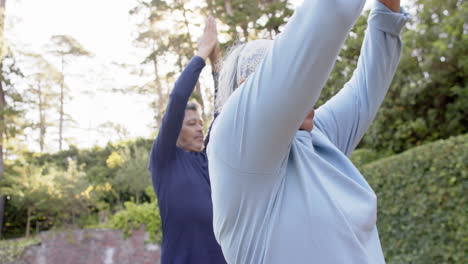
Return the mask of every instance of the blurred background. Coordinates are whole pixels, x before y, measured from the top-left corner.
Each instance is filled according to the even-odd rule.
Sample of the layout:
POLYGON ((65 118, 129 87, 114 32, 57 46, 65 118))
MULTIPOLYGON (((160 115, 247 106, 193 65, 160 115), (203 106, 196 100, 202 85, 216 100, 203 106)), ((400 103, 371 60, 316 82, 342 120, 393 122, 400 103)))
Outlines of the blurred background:
MULTIPOLYGON (((156 251, 161 238, 159 213, 149 174, 146 168, 148 155, 175 80, 196 51, 196 40, 201 35, 204 18, 211 14, 217 17, 220 42, 223 50, 237 41, 246 41, 261 38, 273 38, 279 34, 301 0, 80 0, 0 0, 0 174, 0 263, 28 263, 24 256, 34 256, 32 248, 48 244, 46 234, 62 234, 65 241, 83 244, 84 237, 108 230, 121 233, 128 239, 140 230, 143 250, 156 251), (147 248, 143 242, 154 244, 154 248, 147 248)), ((399 68, 379 114, 356 151, 351 158, 377 193, 379 200, 378 226, 387 263, 468 263, 468 106, 468 2, 461 0, 402 0, 402 6, 413 16, 402 35, 404 46, 399 68)), ((365 30, 367 17, 373 2, 369 0, 362 15, 351 32, 319 101, 319 106, 342 88, 356 67, 365 30)), ((213 111, 213 84, 209 65, 203 72, 193 98, 203 105, 205 124, 209 125, 213 111)), ((117 253, 106 251, 100 260, 117 253)), ((156 263, 157 254, 147 258, 156 263)))

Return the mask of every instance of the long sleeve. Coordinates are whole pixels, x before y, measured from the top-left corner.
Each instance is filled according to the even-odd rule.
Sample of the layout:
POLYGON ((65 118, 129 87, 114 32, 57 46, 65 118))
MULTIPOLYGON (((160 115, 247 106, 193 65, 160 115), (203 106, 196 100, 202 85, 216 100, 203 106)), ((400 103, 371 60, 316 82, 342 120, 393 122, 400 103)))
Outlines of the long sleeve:
POLYGON ((365 0, 305 0, 302 6, 298 7, 282 33, 274 40, 273 44, 256 70, 231 96, 219 116, 213 128, 211 142, 207 149, 229 166, 247 173, 267 174, 276 173, 279 169, 288 152, 291 142, 302 121, 315 103, 329 75, 340 50, 351 28, 361 13, 365 0))
POLYGON ((151 171, 156 165, 161 167, 167 165, 174 157, 176 148, 176 144, 182 125, 184 117, 186 105, 195 87, 201 72, 205 65, 204 61, 201 57, 195 56, 191 60, 182 73, 176 82, 173 90, 170 95, 168 104, 160 126, 158 135, 153 145, 150 157, 149 166, 151 171))
POLYGON ((351 79, 338 94, 333 97, 317 110, 315 118, 315 123, 342 152, 348 155, 354 150, 373 120, 388 90, 397 68, 399 61, 402 47, 400 32, 408 19, 408 15, 403 10, 400 14, 393 12, 380 2, 377 2, 368 19, 368 26, 362 47, 358 65, 351 79))

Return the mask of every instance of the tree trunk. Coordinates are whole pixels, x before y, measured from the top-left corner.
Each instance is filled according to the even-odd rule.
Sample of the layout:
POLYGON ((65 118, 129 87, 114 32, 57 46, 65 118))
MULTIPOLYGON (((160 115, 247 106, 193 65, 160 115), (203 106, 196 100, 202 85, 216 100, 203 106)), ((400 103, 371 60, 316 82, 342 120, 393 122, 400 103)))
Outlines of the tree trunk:
POLYGON ((26 238, 29 238, 30 232, 30 221, 32 209, 31 207, 28 207, 27 212, 27 218, 26 229, 25 234, 26 238))
POLYGON ((38 81, 38 100, 39 120, 39 142, 40 152, 44 151, 45 140, 46 130, 46 125, 47 127, 45 116, 45 108, 43 100, 42 89, 42 85, 40 81, 38 81))
POLYGON ((232 0, 225 0, 225 6, 226 12, 229 16, 233 16, 232 0))
POLYGON ((241 26, 241 27, 245 40, 243 41, 248 42, 249 40, 248 25, 249 24, 245 24, 241 26))
POLYGON ((62 69, 61 74, 62 74, 60 90, 60 105, 59 116, 60 114, 59 121, 59 151, 62 151, 63 132, 64 114, 64 68, 64 57, 62 54, 62 69))
POLYGON ((5 196, 0 196, 0 239, 2 238, 3 226, 4 217, 5 201, 5 196))
MULTIPOLYGON (((191 52, 188 56, 193 57, 195 55, 194 51, 195 49, 192 44, 192 35, 189 26, 189 22, 183 0, 181 3, 181 8, 183 13, 184 21, 185 26, 187 31, 188 40, 191 45, 191 52)), ((199 82, 197 82, 194 92, 194 97, 197 98, 198 102, 201 106, 201 113, 204 117, 204 103, 202 99, 201 87, 199 82)))
POLYGON ((156 53, 156 45, 154 41, 153 40, 152 49, 153 54, 152 58, 154 73, 154 80, 156 95, 157 96, 156 103, 154 111, 155 117, 156 126, 159 128, 160 123, 162 119, 162 115, 164 104, 164 98, 163 94, 162 87, 159 76, 158 63, 156 53))
MULTIPOLYGON (((4 154, 3 156, 5 129, 5 118, 3 114, 3 110, 5 106, 5 94, 3 84, 3 71, 1 71, 3 64, 2 60, 0 60, 0 116, 0 183, 2 179, 4 171, 4 154)), ((5 202, 5 196, 1 195, 0 196, 0 238, 2 237, 3 225, 4 220, 5 202)))
MULTIPOLYGON (((3 114, 3 110, 5 107, 5 94, 3 84, 3 73, 2 69, 3 63, 3 50, 5 50, 4 33, 5 10, 6 6, 6 0, 0 0, 0 41, 2 41, 0 47, 0 51, 1 55, 0 60, 0 78, 1 76, 0 83, 0 182, 3 177, 4 167, 3 150, 4 142, 5 120, 3 114)), ((0 238, 2 237, 3 225, 4 220, 5 202, 5 196, 0 195, 0 238)))
POLYGON ((135 194, 136 200, 136 204, 139 204, 140 196, 139 198, 139 194, 138 190, 135 194))
POLYGON ((214 0, 206 0, 208 10, 211 16, 212 14, 214 17, 215 13, 215 7, 214 7, 215 5, 213 1, 214 0))

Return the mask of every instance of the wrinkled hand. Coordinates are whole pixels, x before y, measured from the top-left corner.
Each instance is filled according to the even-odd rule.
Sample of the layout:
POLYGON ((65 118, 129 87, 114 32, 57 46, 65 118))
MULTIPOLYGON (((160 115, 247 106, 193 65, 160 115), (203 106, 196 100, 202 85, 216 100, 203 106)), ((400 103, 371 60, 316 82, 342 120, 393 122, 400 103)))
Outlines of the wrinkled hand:
POLYGON ((383 4, 388 8, 395 12, 399 13, 400 11, 400 0, 379 0, 379 2, 381 2, 383 4))
POLYGON ((201 56, 205 61, 210 55, 218 43, 217 34, 216 22, 214 16, 210 16, 206 19, 205 24, 205 28, 203 34, 199 40, 198 41, 198 49, 197 56, 201 56))

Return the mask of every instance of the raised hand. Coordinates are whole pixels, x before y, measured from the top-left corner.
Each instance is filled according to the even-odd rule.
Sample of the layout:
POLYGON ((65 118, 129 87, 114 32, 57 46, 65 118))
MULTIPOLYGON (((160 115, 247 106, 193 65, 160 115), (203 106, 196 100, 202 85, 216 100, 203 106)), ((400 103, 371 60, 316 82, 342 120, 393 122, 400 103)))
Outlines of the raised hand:
POLYGON ((212 52, 215 48, 218 43, 217 34, 216 22, 214 16, 210 16, 206 19, 205 24, 205 28, 203 34, 199 40, 198 41, 198 51, 196 55, 201 57, 205 60, 210 56, 212 52))

